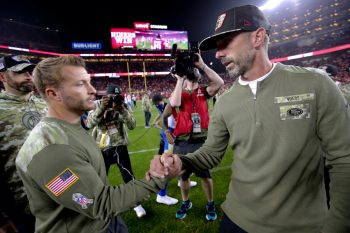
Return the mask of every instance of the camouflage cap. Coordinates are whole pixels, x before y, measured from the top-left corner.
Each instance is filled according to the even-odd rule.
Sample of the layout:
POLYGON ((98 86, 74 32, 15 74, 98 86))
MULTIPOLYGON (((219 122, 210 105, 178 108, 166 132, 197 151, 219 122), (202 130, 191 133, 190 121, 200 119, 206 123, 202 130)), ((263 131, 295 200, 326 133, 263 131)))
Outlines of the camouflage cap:
POLYGON ((32 63, 27 59, 22 56, 16 55, 12 55, 14 56, 5 56, 1 58, 0 59, 0 72, 5 72, 3 71, 10 70, 16 72, 18 72, 30 67, 34 69, 35 65, 36 64, 32 63))

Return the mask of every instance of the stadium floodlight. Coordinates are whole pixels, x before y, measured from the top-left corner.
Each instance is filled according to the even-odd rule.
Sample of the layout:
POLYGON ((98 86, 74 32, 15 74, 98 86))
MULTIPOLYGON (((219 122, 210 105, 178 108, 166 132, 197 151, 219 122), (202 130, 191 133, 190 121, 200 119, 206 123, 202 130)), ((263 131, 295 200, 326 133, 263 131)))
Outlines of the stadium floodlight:
POLYGON ((284 0, 268 0, 265 4, 259 7, 260 10, 270 10, 275 8, 284 0))

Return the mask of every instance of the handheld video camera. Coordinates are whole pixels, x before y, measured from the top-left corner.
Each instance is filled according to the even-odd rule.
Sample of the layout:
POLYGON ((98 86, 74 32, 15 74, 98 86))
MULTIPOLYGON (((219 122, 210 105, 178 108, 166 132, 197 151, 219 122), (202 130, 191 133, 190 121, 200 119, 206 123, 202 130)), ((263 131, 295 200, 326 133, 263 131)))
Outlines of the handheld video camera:
POLYGON ((124 97, 122 95, 118 94, 110 98, 109 103, 108 101, 108 106, 112 107, 112 105, 114 102, 117 106, 125 104, 124 103, 124 97))
POLYGON ((190 43, 189 49, 188 51, 178 50, 177 48, 177 44, 173 44, 172 49, 171 58, 175 59, 175 63, 171 68, 170 72, 173 74, 176 74, 182 77, 182 76, 186 75, 187 79, 190 81, 196 80, 198 75, 196 74, 195 69, 194 62, 198 61, 199 59, 197 54, 195 53, 199 53, 198 44, 197 42, 192 42, 194 43, 190 43))
POLYGON ((120 106, 124 104, 124 98, 121 94, 121 89, 118 87, 114 87, 114 86, 110 88, 109 93, 114 94, 116 94, 112 97, 110 97, 108 104, 108 108, 111 108, 115 102, 116 106, 120 106))

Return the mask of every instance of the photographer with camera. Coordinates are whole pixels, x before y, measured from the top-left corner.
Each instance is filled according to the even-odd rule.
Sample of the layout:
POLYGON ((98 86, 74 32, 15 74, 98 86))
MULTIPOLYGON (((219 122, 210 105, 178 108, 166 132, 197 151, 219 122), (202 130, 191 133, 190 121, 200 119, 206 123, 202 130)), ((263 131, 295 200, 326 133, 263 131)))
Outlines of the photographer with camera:
MULTIPOLYGON (((110 166, 113 164, 117 165, 121 173, 124 182, 127 183, 130 181, 135 179, 132 169, 129 155, 127 147, 129 143, 128 135, 126 125, 129 130, 133 130, 136 126, 136 121, 134 117, 131 113, 128 107, 124 102, 124 98, 121 94, 121 89, 118 87, 110 84, 107 88, 107 95, 102 97, 100 105, 97 105, 95 110, 89 113, 87 124, 89 128, 93 128, 92 135, 99 146, 102 152, 104 158, 107 174, 110 166)), ((142 206, 138 205, 134 209, 138 217, 143 217, 146 213, 142 206)))
MULTIPOLYGON (((172 69, 171 74, 177 78, 176 86, 170 98, 170 104, 173 108, 172 112, 177 122, 173 135, 176 137, 173 154, 185 154, 193 152, 202 146, 206 139, 209 120, 208 104, 207 100, 216 94, 223 85, 224 81, 216 72, 206 65, 200 55, 192 47, 189 52, 174 52, 175 56, 175 65, 172 69), (201 77, 199 70, 200 68, 210 80, 209 86, 200 87, 198 82, 201 77)), ((217 218, 213 198, 213 184, 209 169, 194 173, 202 179, 202 187, 208 201, 206 208, 206 219, 212 221, 217 218)), ((189 196, 190 186, 190 176, 193 171, 186 171, 181 177, 181 184, 182 204, 180 210, 177 211, 176 216, 177 219, 182 219, 186 217, 186 213, 192 206, 189 196)), ((163 113, 163 121, 170 115, 163 113)), ((167 137, 173 134, 166 133, 167 137)), ((165 129, 166 132, 169 130, 165 129)))

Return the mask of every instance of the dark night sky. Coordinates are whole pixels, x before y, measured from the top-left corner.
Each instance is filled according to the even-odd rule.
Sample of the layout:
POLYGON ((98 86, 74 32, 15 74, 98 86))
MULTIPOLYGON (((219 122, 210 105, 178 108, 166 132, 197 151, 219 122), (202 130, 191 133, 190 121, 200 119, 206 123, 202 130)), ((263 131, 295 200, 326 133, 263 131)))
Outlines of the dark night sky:
POLYGON ((100 1, 93 1, 89 0, 83 1, 69 1, 51 0, 43 2, 41 1, 20 1, 11 0, 1 3, 0 10, 0 17, 7 19, 11 18, 16 21, 24 22, 52 29, 58 29, 61 35, 65 35, 63 41, 67 44, 73 41, 101 41, 104 48, 110 48, 110 27, 120 27, 133 28, 133 22, 149 22, 152 24, 163 24, 168 25, 168 30, 183 30, 188 31, 189 41, 200 41, 212 33, 215 25, 217 16, 224 11, 235 6, 246 4, 255 4, 259 6, 267 0, 260 0, 156 0, 149 0, 137 1, 127 0, 123 2, 119 0, 100 1))
POLYGON ((126 27, 133 28, 133 21, 144 22, 149 22, 153 24, 166 24, 170 30, 186 30, 189 34, 189 40, 196 41, 204 38, 212 32, 218 15, 226 9, 239 5, 253 3, 259 5, 266 1, 258 0, 156 0, 149 0, 137 1, 127 0, 123 2, 119 0, 99 1, 93 1, 89 0, 81 1, 66 1, 54 0, 42 2, 40 1, 22 1, 9 0, 1 2, 0 13, 0 18, 11 18, 17 21, 25 22, 45 27, 47 26, 53 29, 57 28, 67 36, 70 40, 105 40, 106 35, 109 42, 109 31, 110 27, 126 27))

